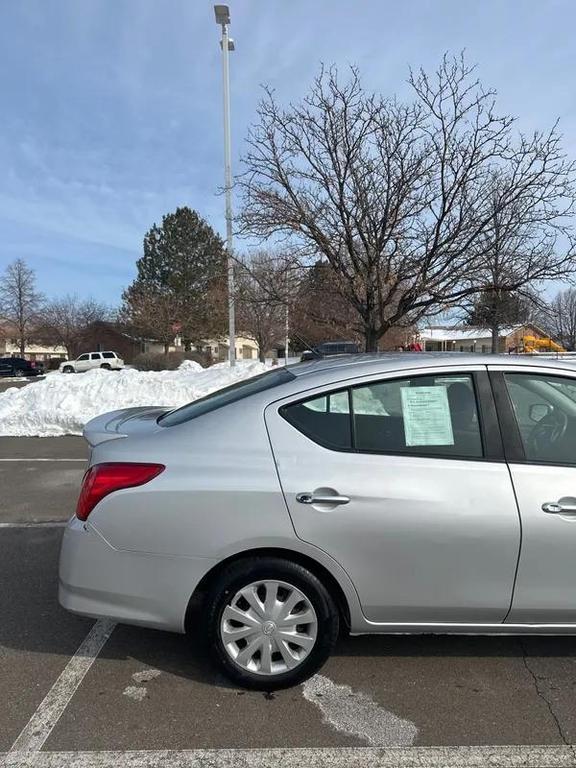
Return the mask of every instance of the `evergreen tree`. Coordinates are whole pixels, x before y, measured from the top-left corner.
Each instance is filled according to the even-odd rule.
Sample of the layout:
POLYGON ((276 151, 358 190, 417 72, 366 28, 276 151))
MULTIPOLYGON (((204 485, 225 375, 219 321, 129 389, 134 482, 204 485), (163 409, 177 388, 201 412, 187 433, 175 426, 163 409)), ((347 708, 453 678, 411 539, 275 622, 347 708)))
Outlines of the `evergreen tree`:
POLYGON ((137 276, 135 282, 124 292, 125 313, 128 317, 133 313, 141 314, 141 302, 136 306, 136 297, 146 296, 150 315, 148 326, 153 332, 155 319, 154 305, 156 300, 162 311, 158 313, 165 320, 168 305, 172 316, 171 324, 180 329, 185 348, 189 350, 191 343, 200 344, 208 337, 222 333, 225 327, 224 287, 226 278, 226 256, 222 240, 199 214, 187 207, 181 207, 163 217, 161 226, 154 224, 144 238, 144 254, 137 262, 137 276))

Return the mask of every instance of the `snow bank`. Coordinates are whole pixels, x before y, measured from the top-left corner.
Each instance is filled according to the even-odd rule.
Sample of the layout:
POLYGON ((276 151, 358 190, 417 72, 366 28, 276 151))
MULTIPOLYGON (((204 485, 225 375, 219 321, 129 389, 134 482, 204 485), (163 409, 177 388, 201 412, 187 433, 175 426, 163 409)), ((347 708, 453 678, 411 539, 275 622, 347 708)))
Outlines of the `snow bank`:
POLYGON ((153 405, 177 407, 240 380, 267 371, 265 364, 240 362, 232 369, 227 362, 205 369, 195 361, 184 361, 177 371, 143 372, 129 369, 113 372, 98 369, 81 374, 50 374, 43 381, 35 382, 21 388, 11 388, 0 394, 0 436, 59 436, 69 434, 81 434, 84 425, 95 416, 124 407, 153 405))

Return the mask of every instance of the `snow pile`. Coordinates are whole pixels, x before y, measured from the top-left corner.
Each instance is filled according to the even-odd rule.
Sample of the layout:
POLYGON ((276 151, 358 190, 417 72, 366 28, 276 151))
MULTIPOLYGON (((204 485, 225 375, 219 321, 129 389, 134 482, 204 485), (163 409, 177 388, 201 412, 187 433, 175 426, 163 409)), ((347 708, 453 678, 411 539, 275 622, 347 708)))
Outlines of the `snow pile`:
POLYGON ((184 361, 177 371, 143 372, 129 369, 113 372, 97 369, 81 374, 51 374, 43 380, 20 388, 11 388, 0 394, 0 436, 59 436, 69 434, 81 434, 84 425, 96 416, 119 408, 150 405, 177 407, 238 381, 264 372, 268 368, 262 363, 240 362, 232 369, 227 362, 205 369, 195 361, 184 361))

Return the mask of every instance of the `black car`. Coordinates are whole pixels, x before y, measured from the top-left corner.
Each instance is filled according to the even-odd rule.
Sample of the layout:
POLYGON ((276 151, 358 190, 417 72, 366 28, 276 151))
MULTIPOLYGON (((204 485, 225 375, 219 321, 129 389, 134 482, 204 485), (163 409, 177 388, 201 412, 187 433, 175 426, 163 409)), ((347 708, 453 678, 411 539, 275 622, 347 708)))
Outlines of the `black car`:
POLYGON ((356 354, 360 351, 358 346, 355 342, 349 341, 332 341, 325 342, 317 346, 310 350, 305 350, 301 355, 301 361, 311 360, 328 356, 351 354, 356 354))
POLYGON ((43 366, 34 361, 30 361, 23 358, 15 357, 5 357, 0 359, 0 377, 33 377, 43 375, 43 366))

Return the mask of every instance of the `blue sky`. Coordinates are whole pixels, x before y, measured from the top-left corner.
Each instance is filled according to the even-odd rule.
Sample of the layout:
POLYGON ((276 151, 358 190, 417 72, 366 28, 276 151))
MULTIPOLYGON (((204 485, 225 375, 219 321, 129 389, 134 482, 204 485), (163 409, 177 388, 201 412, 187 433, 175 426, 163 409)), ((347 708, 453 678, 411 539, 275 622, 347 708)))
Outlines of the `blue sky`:
MULTIPOLYGON (((40 289, 51 296, 67 293, 92 295, 111 304, 118 303, 122 289, 131 281, 145 231, 165 213, 184 203, 195 208, 223 233, 223 199, 218 193, 223 176, 219 31, 214 22, 212 3, 205 0, 4 0, 0 30, 0 269, 19 256, 36 269, 40 289)), ((408 66, 435 68, 444 52, 466 50, 485 84, 498 89, 500 110, 516 115, 523 130, 548 127, 559 116, 568 152, 576 155, 576 3, 572 0, 353 0, 231 0, 232 28, 237 47, 231 58, 233 145, 236 170, 244 136, 254 116, 262 82, 274 86, 281 101, 296 99, 306 91, 321 62, 359 65, 365 85, 386 94, 405 93, 408 66)))

